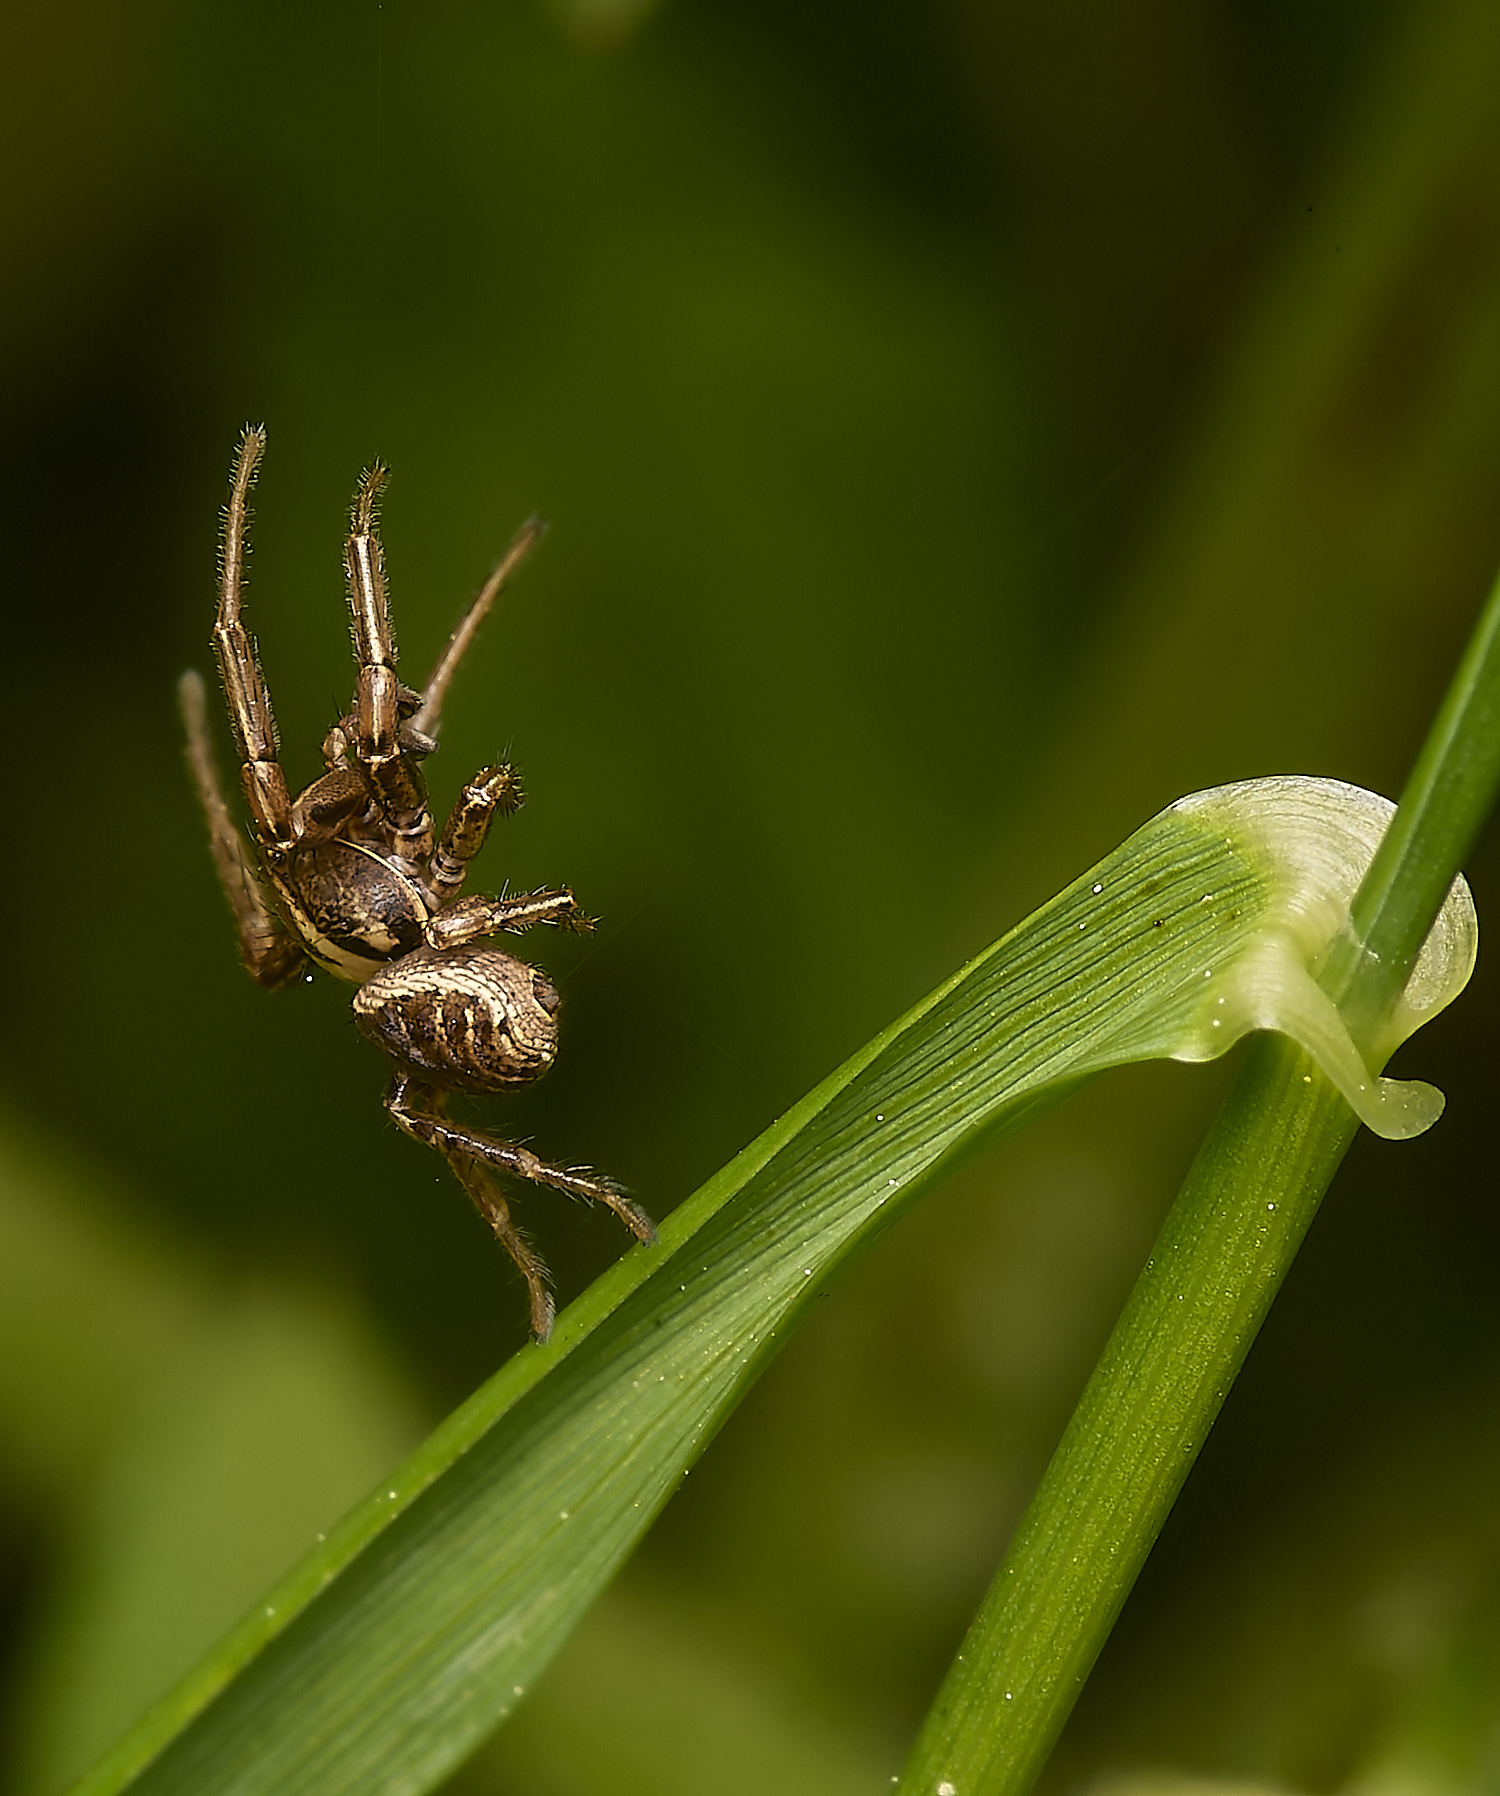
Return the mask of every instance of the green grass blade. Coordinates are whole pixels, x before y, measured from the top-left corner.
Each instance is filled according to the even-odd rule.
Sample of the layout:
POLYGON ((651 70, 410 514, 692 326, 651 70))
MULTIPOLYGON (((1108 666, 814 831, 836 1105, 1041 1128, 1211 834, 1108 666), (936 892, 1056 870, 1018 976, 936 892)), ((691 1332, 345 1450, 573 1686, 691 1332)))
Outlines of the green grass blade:
MULTIPOLYGON (((1307 971, 1334 938, 1391 811, 1387 802, 1331 781, 1272 780, 1221 789, 1174 805, 863 1049, 668 1218, 656 1250, 634 1250, 563 1315, 551 1344, 525 1350, 469 1401, 78 1788, 92 1796, 113 1792, 406 1792, 431 1788, 513 1708, 635 1543, 821 1283, 981 1137, 1011 1128, 1101 1068, 1148 1056, 1206 1059, 1252 1028, 1284 1027, 1313 1050, 1386 1133, 1412 1133, 1435 1115, 1431 1088, 1369 1082, 1338 1017, 1307 971)), ((1473 964, 1472 908, 1463 892, 1444 911, 1439 959, 1451 998, 1473 964)))

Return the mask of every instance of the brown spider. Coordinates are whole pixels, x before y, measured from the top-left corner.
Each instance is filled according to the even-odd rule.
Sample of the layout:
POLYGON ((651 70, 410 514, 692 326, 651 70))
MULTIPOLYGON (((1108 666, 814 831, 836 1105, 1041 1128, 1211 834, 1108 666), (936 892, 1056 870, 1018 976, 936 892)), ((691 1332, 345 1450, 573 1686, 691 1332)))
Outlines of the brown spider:
POLYGON ((208 737, 203 679, 191 670, 179 682, 188 756, 208 825, 213 859, 236 922, 244 964, 258 983, 273 989, 290 983, 311 961, 359 988, 352 1001, 357 1026, 398 1068, 383 1101, 401 1130, 440 1152, 519 1268, 528 1285, 532 1330, 546 1340, 555 1315, 546 1266, 512 1221, 489 1167, 607 1205, 643 1243, 656 1240, 652 1221, 613 1181, 586 1168, 555 1167, 523 1148, 457 1125, 443 1114, 446 1092, 500 1093, 540 1078, 556 1057, 558 992, 545 975, 483 941, 542 922, 585 933, 594 926, 564 886, 511 897, 457 896, 497 812, 509 815, 523 800, 511 766, 485 767, 466 784, 440 835, 434 830, 420 761, 434 750, 441 709, 451 678, 494 599, 543 532, 538 519, 525 524, 455 630, 423 693, 404 687, 398 676, 375 507, 387 473, 378 462, 361 476, 344 557, 358 674, 353 705, 323 739, 324 773, 293 800, 277 759, 278 736, 255 645, 241 621, 248 498, 265 445, 263 428, 246 428, 237 451, 224 527, 215 644, 257 845, 254 856, 226 805, 208 737))

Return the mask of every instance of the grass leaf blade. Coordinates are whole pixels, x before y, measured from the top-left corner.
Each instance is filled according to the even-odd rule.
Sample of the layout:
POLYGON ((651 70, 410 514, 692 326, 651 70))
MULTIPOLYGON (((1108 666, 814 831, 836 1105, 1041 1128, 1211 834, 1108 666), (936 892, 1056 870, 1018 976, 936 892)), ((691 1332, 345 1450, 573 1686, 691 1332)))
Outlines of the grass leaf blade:
MULTIPOLYGON (((1391 808, 1384 801, 1332 781, 1272 780, 1219 789, 1171 807, 854 1056, 666 1220, 658 1249, 633 1251, 564 1315, 550 1345, 524 1351, 468 1402, 79 1787, 80 1796, 116 1792, 412 1793, 434 1786, 513 1708, 639 1538, 816 1290, 847 1255, 889 1223, 981 1137, 1012 1129, 1102 1067, 1153 1055, 1205 1059, 1250 1029, 1283 1025, 1340 1053, 1338 1016, 1305 1013, 1311 966, 1335 936, 1391 808)), ((1473 959, 1467 892, 1450 903, 1455 995, 1473 959)), ((1375 1115, 1400 1111, 1404 1087, 1366 1095, 1375 1115)))

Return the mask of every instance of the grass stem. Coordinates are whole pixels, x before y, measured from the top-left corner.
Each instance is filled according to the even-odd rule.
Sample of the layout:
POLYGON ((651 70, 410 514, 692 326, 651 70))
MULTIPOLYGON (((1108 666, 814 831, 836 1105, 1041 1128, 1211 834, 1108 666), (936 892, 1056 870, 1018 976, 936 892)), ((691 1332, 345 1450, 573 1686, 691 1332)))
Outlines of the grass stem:
MULTIPOLYGON (((1023 1796, 1041 1769, 1207 1435, 1358 1127, 1352 1112, 1310 1060, 1280 1035, 1255 1037, 918 1738, 897 1796, 1023 1796)), ((1496 583, 1429 734, 1394 818, 1351 906, 1351 930, 1322 977, 1362 1044, 1375 1038, 1491 805, 1500 776, 1500 589, 1496 583)))

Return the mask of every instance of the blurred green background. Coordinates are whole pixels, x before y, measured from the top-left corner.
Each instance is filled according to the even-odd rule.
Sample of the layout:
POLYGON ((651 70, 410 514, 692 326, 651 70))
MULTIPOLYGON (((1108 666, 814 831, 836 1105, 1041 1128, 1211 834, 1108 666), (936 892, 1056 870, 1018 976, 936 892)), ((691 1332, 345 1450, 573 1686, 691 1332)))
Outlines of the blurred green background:
MULTIPOLYGON (((567 994, 564 1058, 545 1084, 486 1114, 492 1126, 622 1176, 658 1217, 880 1025, 1176 795, 1266 772, 1326 773, 1395 793, 1500 554, 1500 15, 1487 0, 989 0, 442 0, 437 4, 16 0, 0 25, 0 553, 7 668, 4 1105, 0 1125, 0 1791, 59 1791, 415 1439, 525 1339, 521 1287, 436 1159, 396 1137, 378 1104, 384 1076, 332 981, 267 998, 241 974, 181 763, 172 682, 207 655, 217 514, 238 426, 268 422, 250 598, 294 780, 351 689, 339 559, 348 493, 371 457, 393 466, 385 529, 405 672, 419 681, 517 521, 537 509, 554 528, 463 670, 430 775, 440 805, 483 760, 513 753, 530 801, 491 841, 477 886, 567 881, 604 921, 597 938, 533 943, 567 994)), ((453 1785, 467 1796, 875 1791, 889 1782, 1221 1091, 1224 1070, 1159 1066, 1113 1075, 954 1181, 861 1261, 787 1347, 520 1717, 453 1785)), ((1494 974, 1484 960, 1469 995, 1401 1057, 1450 1095, 1441 1127, 1409 1146, 1359 1141, 1054 1759, 1047 1786, 1168 1787, 1170 1774, 1363 1792, 1500 1788, 1500 1335, 1494 974)), ((612 1220, 530 1192, 519 1207, 569 1297, 625 1245, 612 1220)), ((1483 917, 1500 882, 1500 836, 1470 868, 1483 917)))

